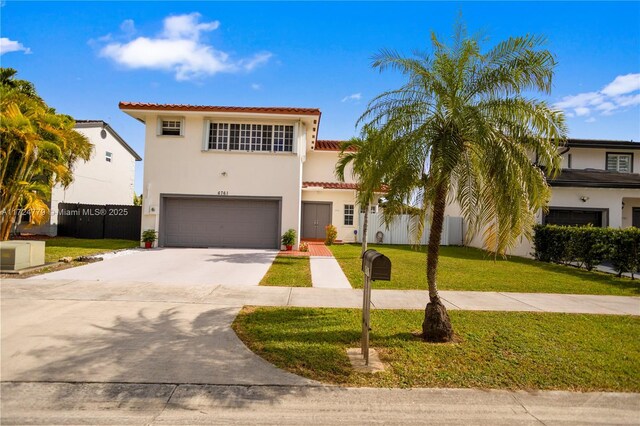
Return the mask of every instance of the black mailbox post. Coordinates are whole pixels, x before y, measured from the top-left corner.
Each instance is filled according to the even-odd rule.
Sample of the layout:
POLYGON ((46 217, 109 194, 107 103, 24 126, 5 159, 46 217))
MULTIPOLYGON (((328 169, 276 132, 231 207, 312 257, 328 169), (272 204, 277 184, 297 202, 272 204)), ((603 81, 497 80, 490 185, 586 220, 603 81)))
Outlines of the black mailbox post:
POLYGON ((369 364, 369 342, 370 320, 371 290, 371 281, 382 280, 389 281, 391 277, 391 262, 389 258, 373 249, 366 250, 362 257, 362 270, 364 274, 363 308, 362 321, 362 328, 361 351, 364 357, 366 366, 369 364))

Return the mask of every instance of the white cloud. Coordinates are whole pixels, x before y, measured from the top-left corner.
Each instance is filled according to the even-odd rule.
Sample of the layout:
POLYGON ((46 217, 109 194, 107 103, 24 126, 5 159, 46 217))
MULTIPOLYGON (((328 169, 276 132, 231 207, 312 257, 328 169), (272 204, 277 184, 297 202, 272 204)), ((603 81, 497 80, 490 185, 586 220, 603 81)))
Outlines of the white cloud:
POLYGON ((635 74, 629 74, 621 76, 617 76, 614 81, 607 85, 602 91, 603 94, 610 96, 621 95, 630 93, 636 91, 640 90, 640 73, 635 74))
POLYGON ((252 83, 254 84, 251 84, 251 88, 254 90, 259 90, 261 89, 261 85, 256 83, 252 83))
MULTIPOLYGON (((558 102, 554 106, 565 111, 567 117, 582 116, 589 116, 592 112, 596 112, 602 115, 611 115, 623 108, 640 105, 640 94, 634 94, 633 92, 640 91, 640 73, 618 76, 601 90, 596 92, 588 92, 564 97, 558 102)), ((587 122, 593 122, 588 119, 587 122)))
POLYGON ((7 53, 18 51, 22 51, 26 54, 30 54, 31 50, 23 45, 19 42, 11 40, 3 36, 0 40, 0 55, 7 53))
POLYGON ((341 101, 341 102, 354 101, 358 101, 361 99, 362 95, 361 93, 355 93, 344 97, 341 101))
MULTIPOLYGON (((127 42, 119 42, 107 40, 107 44, 100 50, 100 54, 129 69, 146 69, 170 71, 175 73, 175 78, 180 81, 213 75, 222 72, 230 72, 251 71, 261 65, 266 64, 273 55, 269 52, 259 52, 248 58, 233 60, 229 54, 201 41, 201 37, 204 33, 216 30, 220 25, 219 21, 200 22, 201 15, 197 13, 172 16, 163 19, 163 31, 157 37, 148 37, 140 36, 127 42)), ((135 31, 135 23, 131 20, 125 20, 120 27, 129 36, 135 31)))
POLYGON ((596 121, 597 120, 593 117, 591 117, 586 120, 584 121, 587 123, 591 123, 596 121))
POLYGON ((125 34, 129 36, 135 34, 136 30, 134 21, 132 19, 128 19, 124 21, 123 21, 120 26, 120 30, 125 34))

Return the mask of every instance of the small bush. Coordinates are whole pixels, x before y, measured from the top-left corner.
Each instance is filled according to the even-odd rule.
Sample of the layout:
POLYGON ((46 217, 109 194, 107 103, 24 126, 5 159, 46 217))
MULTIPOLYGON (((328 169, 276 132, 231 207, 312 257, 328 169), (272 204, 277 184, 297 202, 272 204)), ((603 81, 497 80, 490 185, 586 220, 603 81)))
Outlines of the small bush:
POLYGON ((304 252, 308 252, 309 250, 308 243, 306 242, 301 242, 299 245, 299 251, 304 252))
POLYGON ((624 229, 602 228, 595 228, 591 226, 579 227, 574 227, 550 225, 538 225, 535 229, 534 242, 535 252, 534 256, 537 260, 557 263, 569 263, 576 262, 581 267, 591 270, 596 266, 604 262, 610 262, 620 276, 623 272, 631 272, 632 275, 640 269, 640 229, 631 227, 624 229))
POLYGON ((337 229, 334 225, 330 224, 325 227, 326 235, 325 244, 328 245, 332 245, 335 241, 337 237, 337 229))
POLYGON ((640 271, 640 229, 636 228, 620 229, 612 230, 611 235, 611 243, 609 251, 609 260, 614 268, 618 272, 618 276, 625 272, 630 272, 633 278, 635 273, 640 271))

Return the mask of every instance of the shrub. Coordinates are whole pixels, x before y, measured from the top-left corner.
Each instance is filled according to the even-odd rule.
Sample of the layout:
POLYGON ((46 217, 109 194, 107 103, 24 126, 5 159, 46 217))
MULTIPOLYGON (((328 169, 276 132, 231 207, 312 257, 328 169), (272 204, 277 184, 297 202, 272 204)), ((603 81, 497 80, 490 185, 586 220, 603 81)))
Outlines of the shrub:
POLYGON ((570 248, 571 228, 552 225, 538 225, 535 229, 534 241, 535 253, 534 255, 536 259, 547 262, 562 263, 570 263, 573 259, 573 254, 570 248))
POLYGON ((596 266, 606 261, 610 262, 619 275, 629 271, 632 275, 640 270, 640 229, 632 227, 623 229, 584 227, 575 227, 548 225, 538 225, 535 229, 534 242, 536 259, 547 262, 564 263, 577 262, 579 266, 591 270, 596 266))
POLYGON ((284 246, 291 246, 295 243, 296 237, 296 231, 293 229, 288 229, 282 236, 281 241, 284 246))
POLYGON ((325 227, 326 235, 325 244, 328 245, 332 245, 335 241, 337 237, 337 229, 334 225, 330 224, 325 227))
POLYGON ((596 266, 604 262, 607 258, 611 249, 610 240, 611 230, 603 228, 595 228, 592 226, 576 227, 571 229, 570 234, 569 248, 573 259, 578 262, 580 267, 584 266, 587 270, 591 271, 596 266))
POLYGON ((309 250, 308 243, 306 242, 301 242, 299 246, 299 251, 304 252, 308 252, 309 250))
POLYGON ((609 260, 612 264, 613 268, 618 272, 619 277, 625 272, 630 272, 633 278, 635 273, 640 271, 640 229, 631 227, 631 228, 611 230, 611 243, 609 253, 609 260))

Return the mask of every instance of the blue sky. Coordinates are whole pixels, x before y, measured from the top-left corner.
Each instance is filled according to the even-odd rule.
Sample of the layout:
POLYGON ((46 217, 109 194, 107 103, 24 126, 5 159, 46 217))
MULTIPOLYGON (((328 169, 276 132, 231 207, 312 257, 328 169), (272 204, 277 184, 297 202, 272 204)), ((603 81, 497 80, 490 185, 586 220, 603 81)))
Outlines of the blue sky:
MULTIPOLYGON (((392 72, 379 73, 371 68, 371 56, 383 47, 406 53, 427 48, 431 29, 446 39, 460 11, 470 31, 486 33, 488 45, 512 35, 543 34, 559 60, 552 94, 547 100, 567 111, 570 137, 640 140, 640 2, 511 2, 308 3, 126 2, 20 2, 8 0, 1 6, 1 65, 18 69, 20 77, 34 82, 40 94, 51 106, 78 119, 102 119, 110 123, 142 156, 144 152, 143 125, 118 110, 118 101, 130 101, 216 105, 319 107, 323 113, 319 138, 340 140, 355 135, 354 123, 373 96, 402 84, 402 77, 392 72)), ((142 163, 137 163, 136 192, 142 187, 142 163)))

